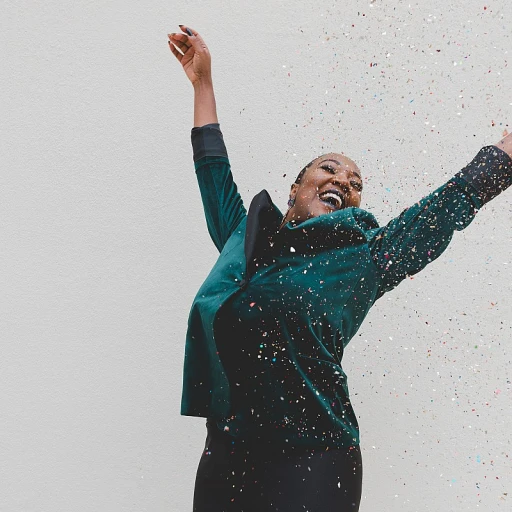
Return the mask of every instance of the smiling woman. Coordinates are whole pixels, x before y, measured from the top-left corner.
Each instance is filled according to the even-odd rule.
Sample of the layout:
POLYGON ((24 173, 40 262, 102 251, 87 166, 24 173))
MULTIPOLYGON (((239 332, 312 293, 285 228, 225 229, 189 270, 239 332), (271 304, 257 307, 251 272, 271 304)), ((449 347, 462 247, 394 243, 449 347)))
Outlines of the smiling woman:
POLYGON ((362 182, 360 171, 354 162, 343 155, 334 153, 330 153, 321 156, 311 162, 299 175, 295 183, 291 185, 289 208, 283 219, 282 225, 289 221, 294 221, 298 222, 327 213, 349 207, 359 207, 361 202, 362 182))
POLYGON ((494 145, 483 147, 470 163, 442 185, 381 228, 372 214, 360 208, 362 187, 361 174, 355 163, 342 154, 330 153, 317 158, 303 169, 291 187, 287 213, 283 216, 265 189, 254 197, 247 213, 233 178, 216 111, 208 49, 196 30, 181 26, 182 33, 169 35, 170 48, 194 86, 194 127, 191 132, 195 168, 209 232, 220 256, 193 301, 187 330, 181 414, 207 418, 207 439, 197 472, 194 496, 194 512, 331 511, 358 511, 361 495, 362 467, 357 420, 351 404, 346 376, 342 368, 343 350, 356 333, 374 302, 409 276, 415 274, 443 253, 455 232, 468 227, 479 209, 512 184, 512 135, 494 145))

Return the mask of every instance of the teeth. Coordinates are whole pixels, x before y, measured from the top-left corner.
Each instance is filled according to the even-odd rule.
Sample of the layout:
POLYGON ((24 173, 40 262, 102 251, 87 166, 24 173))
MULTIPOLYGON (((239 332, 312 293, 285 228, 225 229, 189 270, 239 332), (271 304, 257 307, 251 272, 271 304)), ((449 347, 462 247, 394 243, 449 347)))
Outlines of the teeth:
POLYGON ((342 205, 342 201, 340 197, 336 194, 331 192, 327 192, 323 194, 319 197, 323 200, 324 199, 330 198, 334 199, 336 206, 336 208, 340 209, 342 205))

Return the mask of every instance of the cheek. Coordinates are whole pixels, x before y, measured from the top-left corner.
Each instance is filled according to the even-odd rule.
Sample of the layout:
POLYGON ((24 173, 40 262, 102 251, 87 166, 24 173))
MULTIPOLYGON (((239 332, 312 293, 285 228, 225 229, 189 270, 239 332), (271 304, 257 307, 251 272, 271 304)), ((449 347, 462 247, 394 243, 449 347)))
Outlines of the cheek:
POLYGON ((308 206, 317 198, 317 190, 312 187, 305 190, 298 194, 298 197, 302 205, 307 207, 308 206))
POLYGON ((354 191, 351 195, 351 203, 355 206, 359 206, 361 203, 361 194, 360 192, 354 191))

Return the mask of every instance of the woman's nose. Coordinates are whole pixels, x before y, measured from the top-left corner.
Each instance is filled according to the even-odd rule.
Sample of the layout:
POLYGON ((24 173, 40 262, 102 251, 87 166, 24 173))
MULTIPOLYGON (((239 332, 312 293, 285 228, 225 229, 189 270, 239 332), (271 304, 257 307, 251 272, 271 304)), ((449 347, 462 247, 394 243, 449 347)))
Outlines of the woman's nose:
POLYGON ((332 182, 334 184, 335 184, 341 188, 344 192, 348 192, 350 188, 350 184, 347 176, 338 174, 333 177, 332 182))

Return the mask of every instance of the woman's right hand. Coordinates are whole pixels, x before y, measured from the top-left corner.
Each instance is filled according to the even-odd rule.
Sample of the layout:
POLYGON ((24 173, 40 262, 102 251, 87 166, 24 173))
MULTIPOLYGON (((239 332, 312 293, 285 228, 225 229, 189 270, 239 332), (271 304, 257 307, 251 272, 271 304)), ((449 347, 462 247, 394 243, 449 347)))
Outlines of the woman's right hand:
POLYGON ((181 64, 187 76, 194 86, 202 82, 206 83, 211 82, 211 57, 208 48, 199 34, 194 29, 180 25, 180 28, 183 33, 174 33, 168 34, 169 40, 169 46, 172 52, 181 64), (188 28, 192 35, 186 34, 188 28))

